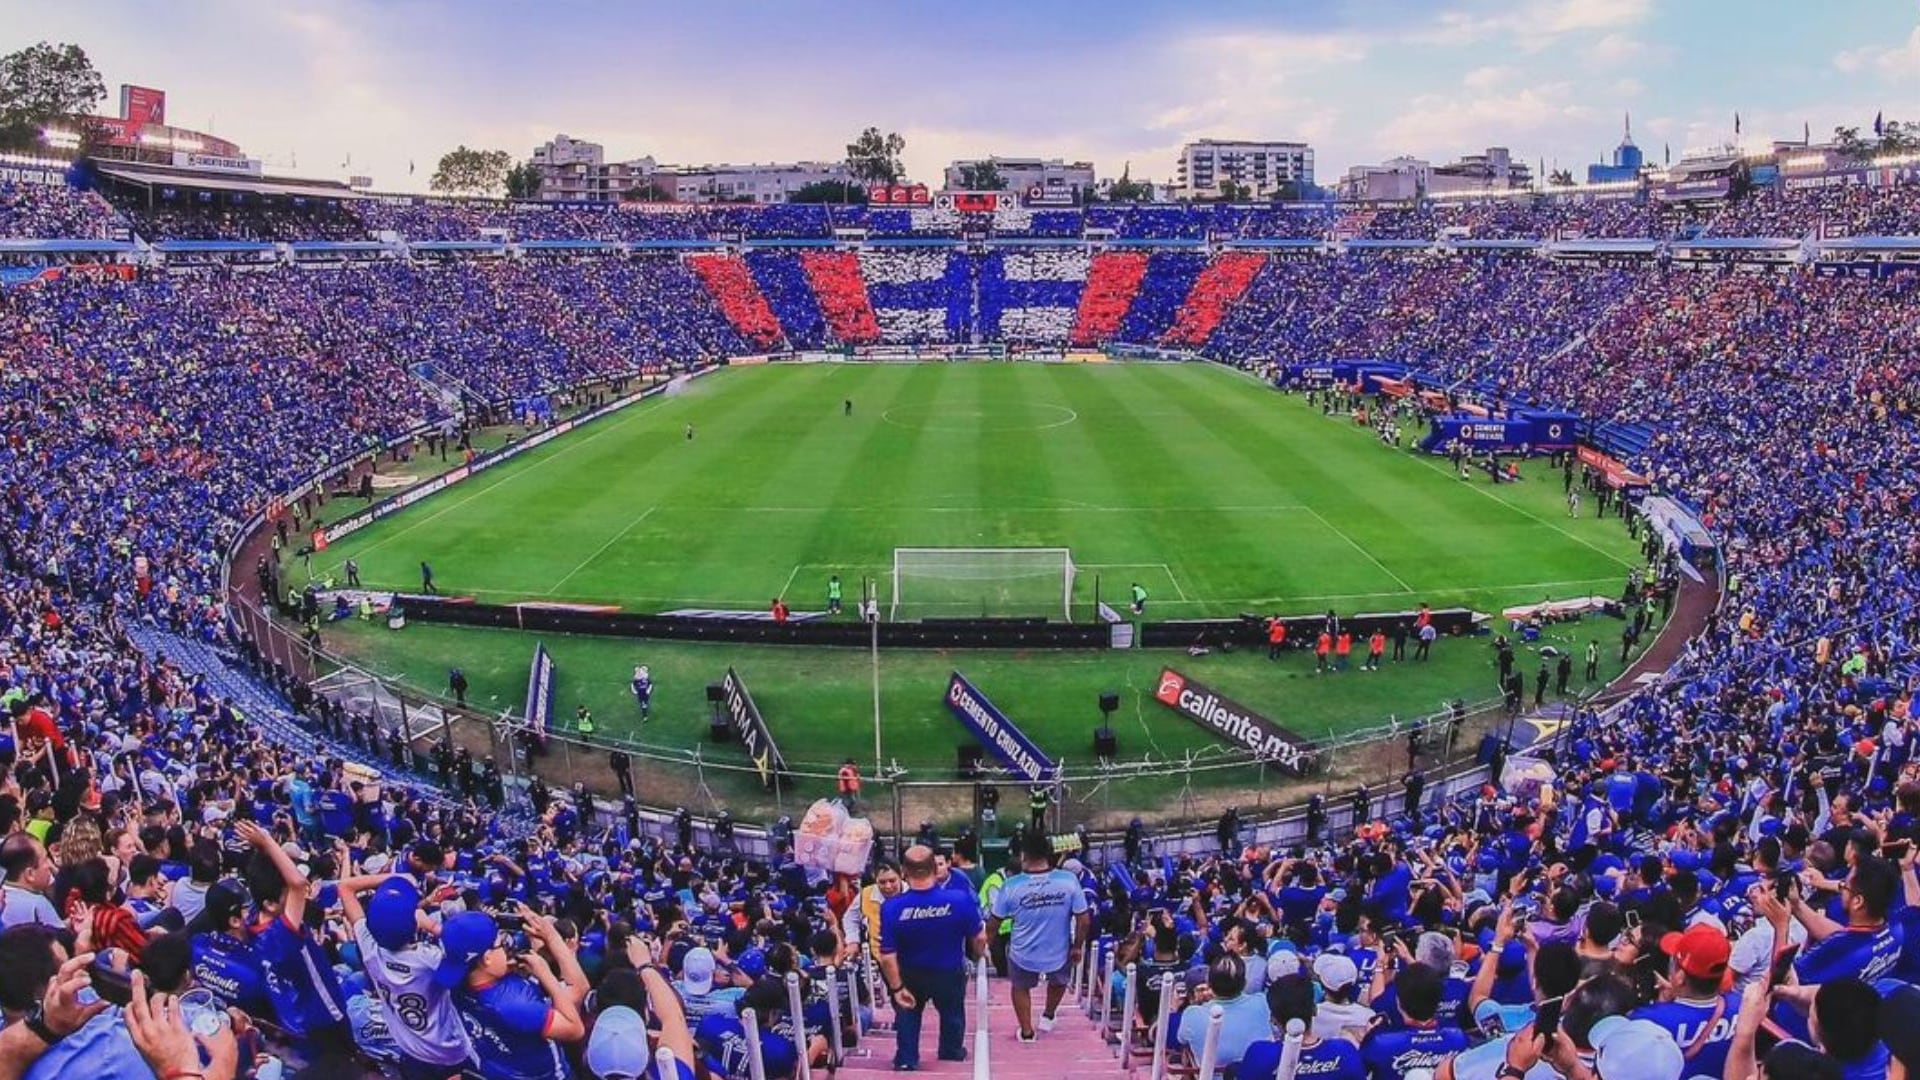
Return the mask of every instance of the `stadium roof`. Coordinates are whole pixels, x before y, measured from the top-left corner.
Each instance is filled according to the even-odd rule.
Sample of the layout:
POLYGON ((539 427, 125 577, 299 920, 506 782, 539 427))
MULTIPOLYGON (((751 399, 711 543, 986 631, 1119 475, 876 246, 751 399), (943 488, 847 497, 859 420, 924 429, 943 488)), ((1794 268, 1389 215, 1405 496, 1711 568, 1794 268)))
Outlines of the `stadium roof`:
POLYGON ((1893 251, 1920 251, 1920 237, 1886 237, 1865 236, 1861 237, 1833 238, 1820 241, 1817 245, 1824 250, 1870 250, 1893 251))
POLYGON ((190 170, 176 170, 167 168, 103 164, 97 167, 100 174, 122 182, 148 187, 161 186, 239 192, 260 195, 282 195, 314 198, 358 200, 364 196, 344 185, 326 181, 263 177, 251 178, 190 170))
POLYGON ((155 250, 165 253, 228 253, 271 252, 276 248, 272 242, 259 241, 205 239, 183 239, 162 241, 154 245, 155 250))
POLYGON ((1800 240, 1777 238, 1697 238, 1692 240, 1676 241, 1673 246, 1677 249, 1755 251, 1781 251, 1799 247, 1800 240))
POLYGON ((70 239, 60 240, 0 239, 0 254, 63 254, 124 253, 133 251, 133 245, 127 241, 70 239))

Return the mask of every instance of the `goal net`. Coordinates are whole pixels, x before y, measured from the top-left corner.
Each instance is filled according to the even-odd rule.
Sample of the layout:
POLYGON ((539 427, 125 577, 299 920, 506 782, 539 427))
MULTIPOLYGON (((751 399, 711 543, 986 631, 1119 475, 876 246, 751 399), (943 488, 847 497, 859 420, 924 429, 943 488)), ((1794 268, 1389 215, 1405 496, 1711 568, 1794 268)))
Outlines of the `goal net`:
POLYGON ((1051 617, 1058 615, 1070 622, 1075 568, 1068 548, 895 548, 889 621, 935 618, 1051 617))

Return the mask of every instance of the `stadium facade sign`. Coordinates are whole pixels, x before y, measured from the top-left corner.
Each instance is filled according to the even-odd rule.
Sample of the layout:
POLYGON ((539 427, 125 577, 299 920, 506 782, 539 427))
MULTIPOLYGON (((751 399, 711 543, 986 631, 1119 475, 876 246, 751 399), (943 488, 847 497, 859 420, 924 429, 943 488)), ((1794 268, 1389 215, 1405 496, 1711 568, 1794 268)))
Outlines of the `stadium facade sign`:
POLYGON ((727 723, 751 759, 764 787, 771 791, 787 770, 786 763, 753 699, 735 670, 729 667, 722 682, 727 723))
POLYGON ((1160 675, 1155 697, 1164 705, 1228 742, 1248 751, 1258 759, 1271 763, 1296 776, 1304 776, 1313 762, 1314 752, 1310 743, 1266 717, 1167 667, 1160 675))
POLYGON ((1057 774, 1058 766, 980 691, 956 670, 951 675, 945 698, 947 707, 981 744, 1015 774, 1028 783, 1051 781, 1057 774))

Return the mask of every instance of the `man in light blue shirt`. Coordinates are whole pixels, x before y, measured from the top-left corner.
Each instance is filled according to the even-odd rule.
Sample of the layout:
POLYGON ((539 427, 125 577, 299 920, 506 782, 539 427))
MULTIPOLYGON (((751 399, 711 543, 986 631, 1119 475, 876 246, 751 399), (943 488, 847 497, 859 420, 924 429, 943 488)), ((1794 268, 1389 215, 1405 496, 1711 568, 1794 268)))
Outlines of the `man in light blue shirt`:
POLYGON ((1038 1024, 1039 1030, 1053 1031, 1056 1013, 1067 989, 1071 960, 1086 937, 1090 920, 1086 895, 1075 875, 1052 866, 1050 842, 1043 834, 1028 833, 1022 852, 1022 872, 1007 880, 995 896, 991 912, 994 919, 1011 921, 1008 955, 1012 986, 1011 998, 1018 1023, 1018 1039, 1029 1043, 1037 1037, 1032 1012, 1032 991, 1044 978, 1047 983, 1046 1006, 1038 1024))
POLYGON ((1261 997, 1245 994, 1247 977, 1244 962, 1236 956, 1224 955, 1208 967, 1207 987, 1211 994, 1210 1000, 1197 1000, 1182 1012, 1177 1031, 1179 1041, 1198 1059, 1202 1052, 1212 1007, 1221 1007, 1223 1020, 1216 1048, 1215 1069, 1225 1070, 1237 1067, 1252 1043, 1273 1038, 1266 1003, 1261 997))

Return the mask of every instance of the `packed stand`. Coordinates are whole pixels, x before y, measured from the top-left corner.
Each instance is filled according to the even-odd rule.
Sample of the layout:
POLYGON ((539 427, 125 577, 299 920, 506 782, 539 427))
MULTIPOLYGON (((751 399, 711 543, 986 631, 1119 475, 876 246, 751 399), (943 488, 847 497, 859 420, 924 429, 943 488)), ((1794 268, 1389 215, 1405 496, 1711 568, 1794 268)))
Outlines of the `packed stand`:
POLYGON ((1716 237, 1801 237, 1817 231, 1828 237, 1920 236, 1920 184, 1909 183, 1887 188, 1853 185, 1804 188, 1767 187, 1732 202, 1711 222, 1710 233, 1716 237))
POLYGON ((120 219, 111 206, 97 194, 78 190, 63 184, 45 184, 8 180, 0 182, 0 239, 69 239, 102 240, 113 238, 120 227, 120 219))

